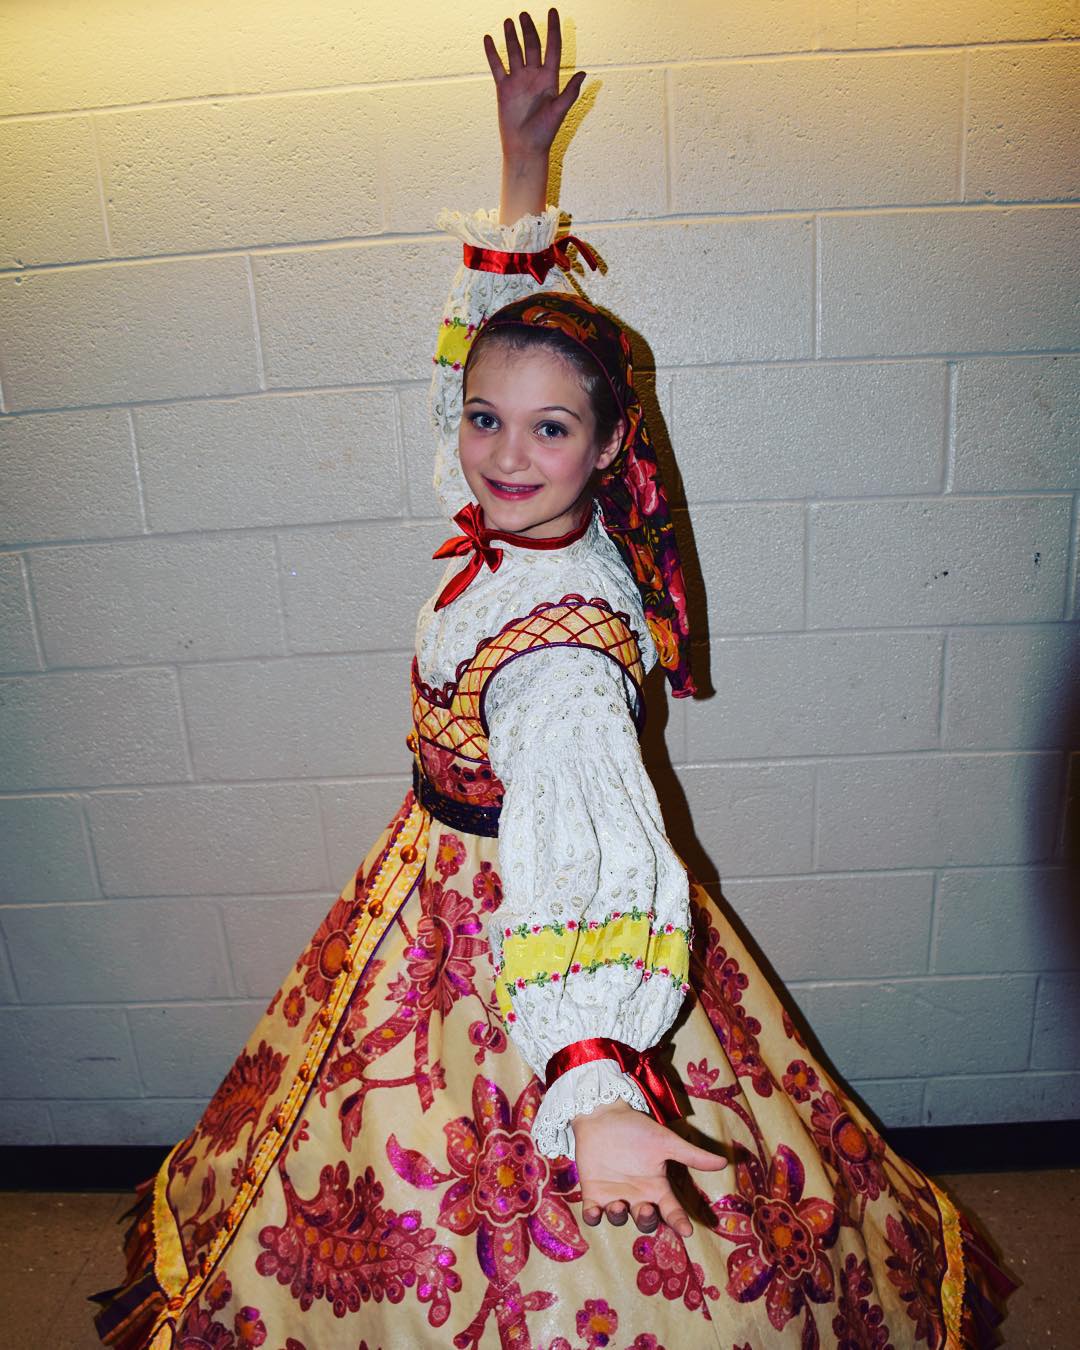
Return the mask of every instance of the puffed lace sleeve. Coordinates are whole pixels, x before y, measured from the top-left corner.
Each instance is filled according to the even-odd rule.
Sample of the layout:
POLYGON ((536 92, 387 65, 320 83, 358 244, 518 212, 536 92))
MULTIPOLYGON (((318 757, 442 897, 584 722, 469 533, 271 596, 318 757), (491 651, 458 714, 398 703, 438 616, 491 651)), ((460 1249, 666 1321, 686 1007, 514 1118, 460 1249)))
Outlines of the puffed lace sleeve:
MULTIPOLYGON (((436 346, 429 407, 436 432, 435 490, 442 509, 450 518, 473 498, 462 473, 457 451, 457 437, 462 408, 461 372, 473 336, 485 317, 505 304, 539 290, 572 290, 565 273, 555 266, 548 273, 542 286, 529 274, 502 274, 470 268, 461 263, 456 271, 444 309, 436 346)), ((560 217, 559 208, 549 205, 542 214, 525 215, 512 225, 499 224, 497 210, 482 210, 469 214, 445 210, 436 218, 438 226, 466 244, 507 252, 541 252, 554 242, 560 217)))
MULTIPOLYGON (((506 788, 500 817, 499 854, 504 899, 489 924, 499 1003, 510 1038, 543 1082, 548 1058, 569 1043, 595 1036, 612 1037, 643 1051, 657 1042, 672 1023, 688 990, 689 878, 666 835, 654 787, 642 760, 626 675, 608 656, 588 649, 550 647, 509 662, 493 676, 486 696, 490 762, 506 788)), ((533 1124, 534 1146, 546 1156, 574 1155, 572 1117, 620 1098, 643 1112, 649 1107, 637 1083, 610 1059, 581 1064, 558 1077, 545 1094, 533 1124)))

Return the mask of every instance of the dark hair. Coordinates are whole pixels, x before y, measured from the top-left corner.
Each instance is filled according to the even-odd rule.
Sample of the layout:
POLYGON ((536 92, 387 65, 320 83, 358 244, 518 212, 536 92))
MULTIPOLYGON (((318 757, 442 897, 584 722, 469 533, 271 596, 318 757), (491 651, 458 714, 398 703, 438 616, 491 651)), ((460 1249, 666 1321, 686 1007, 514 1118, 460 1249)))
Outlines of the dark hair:
POLYGON ((482 326, 472 344, 463 369, 463 391, 470 367, 486 350, 495 349, 519 352, 536 349, 546 350, 559 357, 571 367, 589 401, 595 420, 595 440, 598 445, 605 446, 624 418, 607 376, 592 356, 570 337, 556 328, 525 324, 482 326))

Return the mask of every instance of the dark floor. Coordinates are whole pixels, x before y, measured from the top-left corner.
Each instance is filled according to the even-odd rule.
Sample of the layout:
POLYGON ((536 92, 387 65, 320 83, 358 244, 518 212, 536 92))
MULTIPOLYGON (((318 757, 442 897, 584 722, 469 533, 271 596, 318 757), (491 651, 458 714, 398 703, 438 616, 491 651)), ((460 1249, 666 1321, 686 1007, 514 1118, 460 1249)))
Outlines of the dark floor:
MULTIPOLYGON (((0 1192, 0 1319, 3 1350, 101 1350, 92 1329, 87 1293, 117 1284, 122 1276, 119 1215, 131 1204, 131 1195, 111 1193, 38 1193, 0 1192)), ((934 1177, 984 1225, 1000 1245, 1008 1271, 1025 1282, 1012 1298, 1004 1343, 1011 1350, 1073 1350, 1080 1342, 1080 1169, 941 1175, 934 1177)))

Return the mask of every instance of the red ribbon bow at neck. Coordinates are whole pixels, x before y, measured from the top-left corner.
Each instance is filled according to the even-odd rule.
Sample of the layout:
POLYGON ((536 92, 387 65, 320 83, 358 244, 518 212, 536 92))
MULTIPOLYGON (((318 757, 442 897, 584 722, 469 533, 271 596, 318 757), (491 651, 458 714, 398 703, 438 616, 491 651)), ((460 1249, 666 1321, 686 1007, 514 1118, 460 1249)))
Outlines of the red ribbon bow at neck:
POLYGON ((640 1088, 652 1115, 661 1123, 682 1116, 673 1090, 658 1064, 658 1047, 654 1046, 644 1051, 638 1051, 626 1043, 607 1037, 592 1037, 573 1043, 556 1052, 548 1061, 545 1074, 547 1089, 563 1073, 582 1064, 598 1060, 614 1060, 624 1072, 631 1076, 640 1088))
POLYGON ((452 517, 464 533, 447 539, 432 555, 435 559, 461 555, 471 552, 471 556, 463 569, 452 577, 436 599, 433 609, 438 610, 448 604, 464 591, 485 563, 494 573, 503 561, 503 550, 492 545, 492 540, 503 540, 529 549, 542 550, 562 547, 582 537, 590 525, 592 513, 591 508, 585 511, 583 521, 571 531, 556 537, 538 538, 513 532, 489 529, 484 525, 482 509, 476 501, 469 503, 452 517))

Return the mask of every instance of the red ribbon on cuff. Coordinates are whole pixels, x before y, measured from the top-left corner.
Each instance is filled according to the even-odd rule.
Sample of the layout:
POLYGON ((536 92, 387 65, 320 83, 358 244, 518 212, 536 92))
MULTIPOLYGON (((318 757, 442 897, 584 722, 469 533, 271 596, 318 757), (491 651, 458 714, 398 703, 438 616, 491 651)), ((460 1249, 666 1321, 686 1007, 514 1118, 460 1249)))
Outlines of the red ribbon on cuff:
POLYGON ((553 1054, 547 1063, 545 1076, 547 1089, 562 1074, 579 1065, 598 1060, 614 1060, 640 1087, 653 1116, 662 1123, 682 1115, 674 1093, 659 1064, 659 1049, 655 1045, 644 1051, 638 1051, 626 1043, 607 1037, 595 1037, 581 1040, 565 1047, 553 1054))
POLYGON ((530 274, 541 286, 553 266, 567 271, 570 265, 569 246, 573 246, 592 270, 597 270, 600 260, 589 245, 575 235, 569 234, 558 239, 545 249, 534 252, 515 252, 495 250, 464 244, 464 265, 470 269, 504 274, 530 274))

